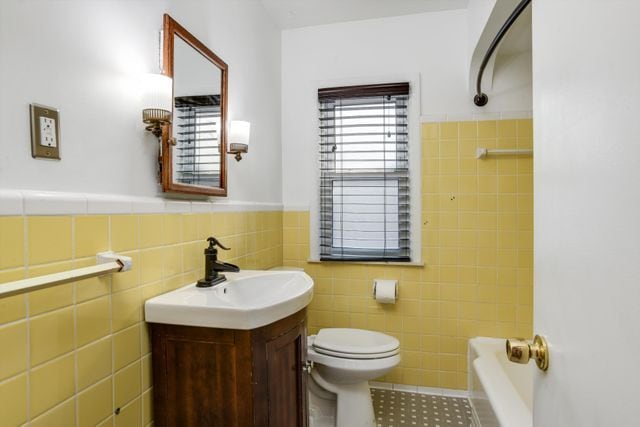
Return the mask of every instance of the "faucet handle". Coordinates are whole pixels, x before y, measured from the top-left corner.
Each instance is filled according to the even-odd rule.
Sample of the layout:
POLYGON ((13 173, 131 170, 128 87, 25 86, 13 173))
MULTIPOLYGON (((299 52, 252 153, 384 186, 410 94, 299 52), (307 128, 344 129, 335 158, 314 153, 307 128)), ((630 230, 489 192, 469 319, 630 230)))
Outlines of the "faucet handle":
POLYGON ((224 246, 214 237, 210 237, 206 239, 209 243, 209 248, 213 248, 216 246, 217 246, 224 250, 229 250, 231 249, 224 246))

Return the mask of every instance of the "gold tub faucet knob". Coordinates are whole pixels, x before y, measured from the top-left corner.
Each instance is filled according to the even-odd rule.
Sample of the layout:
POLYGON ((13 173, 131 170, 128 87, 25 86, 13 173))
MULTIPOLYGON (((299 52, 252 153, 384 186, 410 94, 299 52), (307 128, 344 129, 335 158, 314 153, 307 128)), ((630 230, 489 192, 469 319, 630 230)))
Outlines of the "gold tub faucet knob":
POLYGON ((506 352, 509 360, 515 363, 525 364, 529 362, 530 359, 534 359, 539 369, 544 371, 548 370, 549 362, 548 345, 543 337, 536 335, 532 343, 530 343, 523 338, 512 338, 506 340, 506 352))

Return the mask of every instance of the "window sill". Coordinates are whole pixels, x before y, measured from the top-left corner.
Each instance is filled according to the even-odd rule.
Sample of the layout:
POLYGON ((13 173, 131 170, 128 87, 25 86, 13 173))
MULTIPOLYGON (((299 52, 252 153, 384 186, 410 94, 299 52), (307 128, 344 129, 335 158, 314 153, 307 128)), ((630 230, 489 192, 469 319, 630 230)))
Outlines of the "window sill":
POLYGON ((349 265, 379 265, 397 267, 402 267, 418 268, 426 266, 424 262, 399 262, 363 261, 323 261, 316 259, 307 259, 307 263, 318 264, 326 264, 349 265))

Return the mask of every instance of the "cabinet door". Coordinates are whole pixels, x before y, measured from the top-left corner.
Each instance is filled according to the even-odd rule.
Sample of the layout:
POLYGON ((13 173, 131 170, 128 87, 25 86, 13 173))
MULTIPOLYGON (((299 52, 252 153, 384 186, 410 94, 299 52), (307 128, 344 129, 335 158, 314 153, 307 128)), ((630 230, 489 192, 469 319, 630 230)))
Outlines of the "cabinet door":
POLYGON ((252 425, 253 415, 253 403, 251 391, 251 362, 247 356, 251 351, 249 332, 220 329, 154 324, 153 328, 154 422, 156 427, 247 427, 252 425))
POLYGON ((301 323, 288 332, 267 342, 266 349, 268 378, 269 420, 269 427, 306 427, 308 421, 307 374, 303 372, 303 367, 306 360, 306 323, 301 323))

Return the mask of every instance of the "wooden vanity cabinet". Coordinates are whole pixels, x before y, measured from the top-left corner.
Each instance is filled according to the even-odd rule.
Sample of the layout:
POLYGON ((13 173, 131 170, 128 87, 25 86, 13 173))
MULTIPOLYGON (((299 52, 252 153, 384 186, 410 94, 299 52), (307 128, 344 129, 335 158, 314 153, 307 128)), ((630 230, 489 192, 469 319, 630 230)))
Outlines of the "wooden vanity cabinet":
POLYGON ((308 422, 306 381, 308 376, 302 371, 306 358, 306 308, 286 318, 254 330, 234 330, 151 323, 154 394, 154 425, 164 427, 211 426, 230 427, 235 426, 306 427, 308 422))

